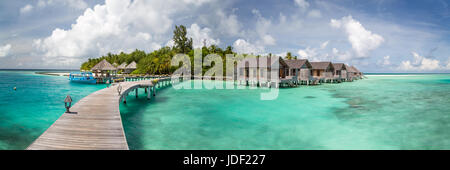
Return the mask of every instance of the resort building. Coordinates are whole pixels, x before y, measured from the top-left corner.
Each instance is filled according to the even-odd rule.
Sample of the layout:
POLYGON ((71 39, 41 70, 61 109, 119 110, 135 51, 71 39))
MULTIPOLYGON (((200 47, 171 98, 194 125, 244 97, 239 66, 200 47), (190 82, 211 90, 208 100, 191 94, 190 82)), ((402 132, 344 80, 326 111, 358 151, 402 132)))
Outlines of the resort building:
POLYGON ((358 71, 360 70, 354 66, 352 66, 354 69, 356 73, 356 77, 359 79, 361 79, 363 75, 362 76, 362 72, 358 71))
POLYGON ((362 73, 353 66, 351 67, 343 63, 319 62, 310 62, 305 59, 301 59, 285 60, 279 57, 249 57, 238 62, 237 67, 238 72, 237 79, 239 84, 252 85, 279 87, 280 86, 288 86, 290 87, 304 84, 306 85, 324 83, 339 83, 345 81, 352 81, 356 79, 362 78, 362 73), (271 79, 274 75, 279 77, 271 79))
POLYGON ((135 70, 137 69, 137 65, 135 61, 132 62, 125 67, 124 72, 124 73, 129 74, 135 70))
POLYGON ((294 60, 285 60, 286 65, 287 63, 288 69, 288 77, 297 77, 300 84, 309 84, 312 79, 313 81, 312 74, 312 66, 307 59, 296 59, 294 60))
POLYGON ((105 59, 103 60, 93 67, 91 69, 92 73, 93 71, 94 76, 97 80, 97 83, 105 83, 106 81, 111 79, 111 76, 116 74, 117 73, 117 69, 105 59))
POLYGON ((289 70, 287 65, 284 60, 280 57, 260 57, 258 58, 254 57, 250 57, 242 60, 238 62, 237 68, 238 72, 238 80, 240 84, 244 83, 248 85, 270 86, 273 82, 275 86, 278 87, 279 83, 283 81, 287 78, 289 70), (276 75, 278 77, 272 77, 276 75))
POLYGON ((104 59, 93 67, 92 66, 91 70, 94 74, 95 77, 110 77, 117 69, 105 59, 104 59))
POLYGON ((356 67, 352 66, 350 66, 346 65, 347 71, 347 77, 348 81, 352 81, 358 79, 359 77, 359 72, 360 72, 356 67))
POLYGON ((126 68, 127 64, 128 63, 124 62, 122 64, 117 67, 118 71, 120 71, 124 72, 125 68, 126 68))
POLYGON ((310 62, 312 66, 312 75, 315 80, 319 80, 319 82, 325 82, 334 80, 334 74, 335 70, 332 63, 330 62, 310 62))
POLYGON ((333 66, 335 70, 334 74, 334 78, 339 81, 347 81, 347 69, 344 63, 333 63, 333 66))

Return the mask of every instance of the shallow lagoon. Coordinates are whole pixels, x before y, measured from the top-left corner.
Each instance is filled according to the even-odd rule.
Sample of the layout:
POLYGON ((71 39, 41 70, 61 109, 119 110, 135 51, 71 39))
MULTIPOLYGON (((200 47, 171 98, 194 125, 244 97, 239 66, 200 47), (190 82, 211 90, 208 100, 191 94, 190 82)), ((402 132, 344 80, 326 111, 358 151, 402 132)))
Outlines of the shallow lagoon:
POLYGON ((65 110, 63 102, 67 94, 70 94, 75 102, 95 91, 105 87, 102 85, 89 85, 70 83, 67 77, 50 76, 34 74, 34 71, 0 71, 0 150, 9 149, 24 149, 29 145, 50 126, 59 116, 63 114, 65 110), (13 90, 14 87, 18 87, 16 91, 13 90))
MULTIPOLYGON (((260 94, 268 91, 268 89, 203 90, 176 90, 170 87, 159 91, 156 98, 147 101, 141 89, 139 99, 130 96, 126 105, 121 103, 121 112, 128 142, 131 149, 450 149, 450 106, 450 74, 427 75, 408 75, 394 76, 390 75, 372 76, 368 79, 347 83, 280 89, 278 99, 271 101, 260 101, 260 94)), ((70 93, 75 101, 95 91, 105 87, 104 85, 86 85, 69 83, 66 77, 38 75, 31 71, 0 71, 0 135, 0 149, 24 149, 53 123, 64 112, 63 99, 70 93), (17 86, 17 92, 11 89, 17 86)))
POLYGON ((150 101, 143 100, 144 94, 138 99, 131 100, 126 104, 121 104, 121 110, 127 139, 131 149, 450 149, 450 107, 446 105, 450 102, 450 75, 446 74, 431 75, 371 76, 367 79, 350 83, 330 84, 316 86, 280 89, 278 99, 270 101, 262 101, 259 97, 267 89, 247 90, 206 90, 177 90, 169 88, 159 91, 158 96, 150 101))

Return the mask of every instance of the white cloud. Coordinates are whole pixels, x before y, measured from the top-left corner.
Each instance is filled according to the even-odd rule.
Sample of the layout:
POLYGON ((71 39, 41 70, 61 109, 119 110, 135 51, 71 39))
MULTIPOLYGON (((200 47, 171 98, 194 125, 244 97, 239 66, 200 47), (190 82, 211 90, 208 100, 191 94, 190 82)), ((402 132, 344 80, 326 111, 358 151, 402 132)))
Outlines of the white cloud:
POLYGON ((320 48, 323 49, 324 49, 328 46, 329 42, 330 41, 324 41, 326 42, 322 43, 320 48))
POLYGON ((383 65, 386 65, 384 66, 389 65, 391 64, 390 61, 390 56, 387 56, 383 57, 383 65))
POLYGON ((433 71, 442 69, 443 67, 440 66, 440 61, 435 59, 431 59, 421 56, 417 53, 416 52, 412 52, 414 60, 412 63, 410 60, 404 61, 403 60, 397 69, 399 70, 406 71, 433 71))
POLYGON ((303 58, 308 58, 309 56, 308 52, 305 50, 300 50, 297 52, 300 57, 303 58))
POLYGON ((64 62, 77 61, 83 58, 92 57, 97 57, 108 52, 116 53, 122 51, 128 52, 137 48, 148 51, 154 50, 161 47, 161 43, 168 42, 164 35, 169 32, 172 28, 173 21, 170 17, 175 13, 191 9, 210 0, 186 0, 182 1, 176 0, 158 0, 150 1, 136 0, 132 1, 128 0, 106 0, 104 5, 96 5, 93 9, 89 8, 85 10, 84 14, 78 17, 75 23, 67 30, 56 28, 49 37, 42 39, 38 39, 34 41, 34 47, 45 55, 44 61, 59 61, 64 62), (58 60, 47 60, 52 57, 58 57, 58 60))
POLYGON ((306 9, 311 5, 305 0, 295 0, 295 4, 304 10, 305 9, 306 9))
POLYGON ((276 44, 276 40, 270 35, 264 34, 266 35, 262 35, 262 40, 265 45, 274 45, 276 44))
POLYGON ((200 12, 190 12, 197 18, 193 22, 199 25, 206 25, 212 30, 214 30, 212 34, 215 36, 237 37, 244 36, 244 34, 242 30, 243 26, 238 17, 235 13, 238 9, 236 8, 232 8, 231 11, 227 11, 227 7, 226 9, 225 6, 229 5, 229 1, 219 1, 219 4, 216 4, 211 7, 204 9, 200 12))
POLYGON ((309 11, 307 16, 311 18, 321 18, 322 16, 321 12, 320 11, 316 9, 313 9, 309 11))
POLYGON ((216 13, 219 18, 217 19, 220 21, 219 24, 218 31, 221 32, 225 33, 225 35, 232 36, 240 35, 240 31, 242 26, 240 22, 238 20, 237 16, 233 14, 231 14, 227 16, 222 10, 218 10, 216 13))
POLYGON ((208 47, 211 45, 217 45, 221 42, 220 41, 218 38, 217 40, 210 37, 211 31, 211 29, 207 28, 206 27, 202 29, 195 23, 193 24, 192 24, 190 28, 187 29, 188 34, 187 35, 188 37, 192 37, 193 41, 193 44, 194 48, 197 48, 205 46, 208 47))
POLYGON ((388 55, 386 56, 385 56, 380 60, 377 61, 377 65, 387 67, 385 66, 390 66, 391 64, 390 58, 392 58, 388 55))
POLYGON ((439 64, 440 64, 440 61, 439 60, 431 59, 424 58, 421 63, 421 64, 419 68, 420 70, 429 71, 436 70, 441 68, 439 64))
POLYGON ((173 40, 174 39, 170 39, 166 44, 165 46, 170 47, 174 47, 175 43, 173 40))
POLYGON ((298 50, 297 53, 298 54, 300 59, 307 59, 311 61, 329 61, 333 60, 333 56, 331 56, 327 53, 321 53, 317 51, 321 49, 314 48, 308 47, 307 48, 298 50))
POLYGON ((265 45, 276 45, 276 41, 274 37, 268 34, 273 27, 272 24, 271 20, 264 18, 259 11, 260 10, 253 9, 252 12, 257 18, 257 21, 255 27, 256 32, 261 39, 259 43, 265 45))
MULTIPOLYGON (((319 48, 312 48, 308 46, 307 48, 298 50, 297 53, 302 59, 308 59, 312 61, 329 61, 333 59, 334 57, 329 55, 326 51, 325 53, 325 48, 328 46, 329 42, 330 41, 326 41, 322 43, 321 44, 319 48)), ((335 50, 337 54, 337 49, 333 48, 333 53, 335 50)))
POLYGON ((450 70, 450 57, 447 62, 447 65, 445 67, 446 70, 450 70))
POLYGON ((3 46, 0 46, 0 57, 4 57, 8 55, 9 55, 11 48, 12 47, 11 44, 7 44, 3 46))
POLYGON ((33 9, 33 6, 29 4, 26 5, 20 9, 20 13, 23 14, 25 14, 29 12, 33 9))
POLYGON ((237 39, 233 44, 233 48, 237 53, 244 54, 260 54, 264 52, 264 48, 261 46, 255 45, 250 43, 245 40, 241 39, 237 39))
POLYGON ((83 0, 39 0, 37 4, 37 6, 42 8, 43 7, 55 5, 59 5, 68 6, 68 7, 76 9, 81 10, 88 8, 88 7, 87 3, 83 0))
POLYGON ((398 66, 398 70, 409 71, 418 70, 416 67, 412 66, 410 61, 409 60, 407 61, 402 61, 399 67, 398 66))
POLYGON ((356 56, 354 57, 360 58, 364 58, 368 57, 370 51, 371 51, 377 48, 384 42, 384 38, 381 36, 377 34, 375 34, 368 30, 363 27, 360 22, 353 19, 352 16, 348 16, 338 20, 332 19, 330 23, 331 26, 335 28, 341 28, 345 30, 348 37, 348 41, 351 43, 352 47, 356 54, 356 56))
POLYGON ((421 63, 421 62, 424 58, 424 57, 419 55, 418 53, 414 52, 412 52, 414 59, 414 63, 413 64, 417 65, 421 63))
POLYGON ((335 56, 337 60, 344 61, 351 61, 351 60, 353 56, 353 54, 351 52, 347 51, 342 52, 337 49, 338 48, 333 48, 332 51, 333 56, 335 56))

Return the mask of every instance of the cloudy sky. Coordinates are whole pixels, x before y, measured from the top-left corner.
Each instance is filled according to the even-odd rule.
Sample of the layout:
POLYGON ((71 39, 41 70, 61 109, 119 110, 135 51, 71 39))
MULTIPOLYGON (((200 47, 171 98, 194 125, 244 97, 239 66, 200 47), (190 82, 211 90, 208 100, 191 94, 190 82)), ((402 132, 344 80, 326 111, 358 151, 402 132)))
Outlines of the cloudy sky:
POLYGON ((345 62, 356 66, 365 72, 450 72, 450 1, 446 0, 336 0, 330 1, 318 0, 146 0, 17 0, 13 1, 0 1, 0 69, 65 68, 79 68, 80 63, 89 58, 98 57, 107 53, 129 52, 137 48, 148 52, 170 44, 174 25, 184 24, 188 29, 188 33, 194 40, 194 46, 202 46, 204 42, 224 47, 232 45, 237 52, 245 53, 264 54, 270 53, 282 56, 289 52, 296 56, 314 61, 329 60, 337 62, 345 62))

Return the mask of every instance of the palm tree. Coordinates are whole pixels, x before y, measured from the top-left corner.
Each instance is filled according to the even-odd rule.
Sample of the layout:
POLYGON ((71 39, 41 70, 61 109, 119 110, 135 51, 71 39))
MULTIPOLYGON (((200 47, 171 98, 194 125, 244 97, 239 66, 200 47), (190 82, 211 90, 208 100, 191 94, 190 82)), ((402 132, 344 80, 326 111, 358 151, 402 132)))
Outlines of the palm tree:
POLYGON ((286 59, 288 60, 292 60, 293 58, 292 54, 290 53, 292 52, 287 52, 286 59))

